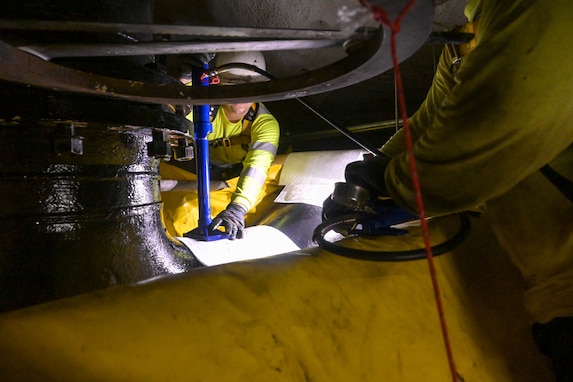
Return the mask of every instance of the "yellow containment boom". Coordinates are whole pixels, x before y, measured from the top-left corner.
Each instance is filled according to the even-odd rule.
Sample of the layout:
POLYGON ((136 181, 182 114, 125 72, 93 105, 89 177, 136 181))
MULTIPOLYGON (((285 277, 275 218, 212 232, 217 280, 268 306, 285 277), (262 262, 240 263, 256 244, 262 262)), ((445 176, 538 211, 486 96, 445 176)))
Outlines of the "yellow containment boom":
MULTIPOLYGON (((44 304, 0 315, 0 374, 4 381, 295 381, 361 382, 370 381, 452 381, 426 260, 394 263, 352 260, 329 253, 319 248, 310 248, 269 258, 195 269, 183 274, 154 279, 133 286, 123 286, 44 304)), ((530 323, 521 306, 523 281, 498 246, 483 217, 472 217, 472 234, 459 248, 435 258, 451 343, 458 373, 465 382, 552 381, 548 362, 536 349, 530 336, 530 323)), ((351 246, 385 248, 400 240, 400 248, 418 246, 421 240, 415 226, 411 234, 403 237, 349 240, 351 246)), ((456 218, 431 219, 432 241, 441 242, 455 229, 456 218)))

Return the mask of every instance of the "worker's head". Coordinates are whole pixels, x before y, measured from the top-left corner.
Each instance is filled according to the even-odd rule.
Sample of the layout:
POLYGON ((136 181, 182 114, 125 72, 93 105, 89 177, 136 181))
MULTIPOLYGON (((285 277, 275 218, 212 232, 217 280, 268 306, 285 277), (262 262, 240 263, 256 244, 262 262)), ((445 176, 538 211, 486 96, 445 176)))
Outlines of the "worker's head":
POLYGON ((236 122, 243 118, 247 113, 251 107, 253 103, 252 102, 242 103, 225 104, 221 106, 225 111, 227 118, 232 122, 236 122))
MULTIPOLYGON (((234 85, 266 81, 270 79, 256 70, 266 71, 266 66, 265 59, 262 53, 257 51, 245 51, 243 52, 223 52, 215 54, 214 64, 214 68, 217 72, 221 85, 234 85)), ((244 103, 239 103, 223 105, 228 117, 233 118, 237 116, 243 117, 247 113, 253 102, 246 102, 244 103)), ((186 65, 190 69, 186 71, 181 70, 180 81, 186 85, 191 86, 191 67, 194 65, 186 65)))
POLYGON ((226 52, 218 53, 215 57, 215 69, 218 71, 221 84, 227 85, 251 83, 256 82, 261 82, 269 79, 257 71, 257 68, 263 71, 267 70, 264 57, 262 53, 257 51, 247 51, 245 52, 226 52))

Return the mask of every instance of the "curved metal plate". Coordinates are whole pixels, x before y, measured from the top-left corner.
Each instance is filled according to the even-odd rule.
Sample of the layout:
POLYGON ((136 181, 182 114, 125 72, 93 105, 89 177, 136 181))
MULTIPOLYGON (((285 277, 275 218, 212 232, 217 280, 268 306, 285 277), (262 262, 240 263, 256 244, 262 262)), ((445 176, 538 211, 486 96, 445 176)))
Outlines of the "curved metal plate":
MULTIPOLYGON (((9 81, 57 90, 151 103, 183 105, 196 104, 231 103, 253 101, 271 101, 295 98, 326 92, 348 86, 371 78, 388 70, 393 66, 390 43, 390 30, 381 26, 371 39, 352 50, 347 57, 330 65, 296 76, 266 82, 232 86, 191 87, 123 80, 79 71, 41 60, 0 41, 0 56, 2 60, 0 67, 0 78, 9 81)), ((431 0, 418 0, 402 20, 401 29, 396 36, 398 60, 402 61, 410 56, 425 42, 430 33, 433 19, 433 5, 431 0)), ((383 7, 392 21, 409 1, 404 0, 396 0, 383 7)))
POLYGON ((234 28, 217 26, 218 27, 182 25, 140 24, 112 23, 84 22, 39 20, 18 20, 0 19, 0 29, 13 30, 59 31, 105 33, 128 33, 185 36, 227 38, 240 38, 299 39, 328 39, 337 40, 346 37, 341 31, 333 30, 316 30, 268 28, 252 28, 238 27, 234 28))

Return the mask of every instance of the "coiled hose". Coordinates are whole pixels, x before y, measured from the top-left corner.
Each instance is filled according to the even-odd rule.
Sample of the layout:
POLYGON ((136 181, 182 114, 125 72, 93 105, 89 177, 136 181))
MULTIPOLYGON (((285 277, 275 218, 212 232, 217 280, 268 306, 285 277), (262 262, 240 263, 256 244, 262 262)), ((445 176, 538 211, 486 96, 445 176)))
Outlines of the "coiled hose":
MULTIPOLYGON (((393 262, 417 260, 426 258, 426 252, 425 248, 401 251, 378 251, 364 250, 346 247, 326 240, 325 235, 329 232, 345 226, 360 224, 361 220, 358 215, 352 214, 343 215, 326 220, 315 229, 313 233, 313 239, 320 247, 338 255, 359 260, 393 262)), ((436 256, 443 254, 452 250, 462 243, 469 234, 471 228, 471 224, 468 212, 456 213, 459 218, 459 226, 458 230, 454 236, 446 241, 431 247, 433 255, 436 256)))

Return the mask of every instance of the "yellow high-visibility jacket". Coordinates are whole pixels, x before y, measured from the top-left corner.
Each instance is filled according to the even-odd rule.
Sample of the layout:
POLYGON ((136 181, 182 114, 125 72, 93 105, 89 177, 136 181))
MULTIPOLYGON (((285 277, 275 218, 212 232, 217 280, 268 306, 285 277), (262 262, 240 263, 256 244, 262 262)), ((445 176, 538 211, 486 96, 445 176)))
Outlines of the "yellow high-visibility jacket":
MULTIPOLYGON (((489 215, 497 237, 529 284, 524 303, 536 322, 546 322, 557 316, 573 316, 573 203, 538 170, 547 164, 568 180, 573 180, 573 46, 568 37, 573 34, 573 2, 565 0, 470 0, 465 13, 470 19, 479 14, 476 48, 466 55, 458 70, 452 70, 452 50, 444 49, 434 81, 425 101, 409 121, 425 209, 429 215, 438 215, 483 206, 489 215)), ((399 131, 381 150, 393 157, 385 173, 386 186, 393 199, 412 212, 418 210, 405 148, 404 131, 399 131)))
MULTIPOLYGON (((249 150, 245 151, 240 145, 233 145, 229 147, 209 147, 209 155, 211 163, 235 163, 243 161, 243 169, 240 176, 227 180, 225 188, 210 192, 210 207, 212 216, 216 216, 220 212, 224 210, 229 203, 234 201, 243 205, 253 215, 257 215, 256 207, 268 193, 274 192, 278 186, 276 179, 280 166, 273 170, 269 170, 276 153, 280 135, 279 124, 261 103, 256 117, 251 123, 249 150)), ((164 223, 169 234, 173 236, 181 236, 198 227, 198 194, 196 190, 177 189, 170 191, 162 192, 161 195, 164 206, 162 212, 164 223)), ((230 123, 224 115, 221 107, 212 122, 213 130, 206 138, 212 140, 234 136, 240 133, 242 129, 242 121, 235 123, 230 123)), ((197 181, 195 174, 165 162, 160 162, 160 171, 162 178, 183 181, 197 181)), ((192 120, 192 114, 186 117, 192 120)))
MULTIPOLYGON (((272 114, 266 109, 264 105, 260 103, 257 115, 250 126, 250 142, 247 151, 239 143, 228 147, 221 146, 209 148, 209 156, 212 163, 224 163, 229 164, 243 162, 243 169, 238 180, 236 189, 230 201, 243 205, 248 212, 255 204, 266 179, 269 168, 274 159, 278 149, 280 134, 279 124, 272 114)), ((228 120, 222 107, 220 107, 212 122, 213 130, 206 138, 210 141, 220 138, 240 135, 243 129, 243 121, 232 122, 228 120)))

